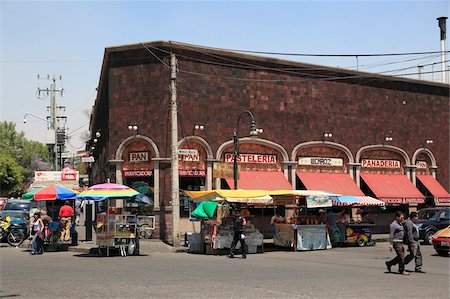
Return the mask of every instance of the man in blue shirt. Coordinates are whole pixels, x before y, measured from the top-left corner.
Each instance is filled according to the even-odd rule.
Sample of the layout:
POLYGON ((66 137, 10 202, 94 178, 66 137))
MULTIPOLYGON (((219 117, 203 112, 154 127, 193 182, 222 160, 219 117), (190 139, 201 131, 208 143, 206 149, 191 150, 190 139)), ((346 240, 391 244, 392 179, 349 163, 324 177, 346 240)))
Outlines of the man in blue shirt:
POLYGON ((398 210, 395 215, 395 219, 390 225, 390 245, 389 247, 390 251, 395 250, 396 254, 396 257, 389 261, 386 261, 386 264, 388 272, 391 272, 391 267, 397 264, 399 265, 399 273, 403 275, 409 275, 409 273, 404 271, 405 266, 404 265, 404 261, 405 251, 403 246, 404 234, 404 228, 403 224, 404 218, 404 214, 398 210))

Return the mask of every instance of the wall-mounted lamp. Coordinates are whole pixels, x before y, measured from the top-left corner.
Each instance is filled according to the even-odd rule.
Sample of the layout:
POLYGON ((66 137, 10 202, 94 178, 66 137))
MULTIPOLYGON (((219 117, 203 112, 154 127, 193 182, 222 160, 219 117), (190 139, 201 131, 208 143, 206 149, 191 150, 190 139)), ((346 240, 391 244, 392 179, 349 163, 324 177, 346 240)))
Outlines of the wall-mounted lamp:
POLYGON ((330 139, 334 136, 333 135, 332 133, 325 132, 324 134, 323 132, 322 138, 322 142, 325 142, 326 139, 330 139))
POLYGON ((201 131, 205 129, 206 128, 202 125, 200 125, 196 124, 193 128, 192 135, 196 136, 195 135, 195 132, 199 130, 201 131))
POLYGON ((135 131, 134 132, 136 135, 139 128, 137 125, 128 125, 128 129, 131 131, 135 131))
POLYGON ((393 141, 393 137, 387 136, 386 136, 383 142, 383 145, 386 143, 392 142, 393 141))
POLYGON ((98 139, 101 135, 101 134, 98 130, 95 134, 95 135, 98 139))
POLYGON ((432 139, 428 139, 424 142, 424 146, 430 145, 434 143, 432 139))

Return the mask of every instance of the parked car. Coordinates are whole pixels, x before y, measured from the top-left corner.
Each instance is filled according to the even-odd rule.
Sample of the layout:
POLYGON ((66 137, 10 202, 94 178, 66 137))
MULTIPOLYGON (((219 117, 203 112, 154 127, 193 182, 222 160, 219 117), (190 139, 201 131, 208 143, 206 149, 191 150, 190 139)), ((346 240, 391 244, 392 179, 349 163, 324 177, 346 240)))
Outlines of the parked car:
POLYGON ((432 217, 426 220, 423 220, 418 223, 419 233, 419 239, 424 240, 425 244, 432 244, 432 237, 436 232, 449 226, 450 224, 450 207, 445 207, 436 212, 432 217))
POLYGON ((24 210, 28 213, 31 207, 31 203, 29 200, 13 199, 8 199, 3 209, 4 210, 24 210))
POLYGON ((448 226, 448 227, 439 231, 433 235, 432 239, 433 245, 438 255, 448 255, 450 252, 450 226, 448 226))
POLYGON ((427 220, 433 217, 436 213, 442 209, 443 208, 436 207, 438 208, 435 207, 431 208, 424 208, 417 211, 419 219, 420 220, 427 220))

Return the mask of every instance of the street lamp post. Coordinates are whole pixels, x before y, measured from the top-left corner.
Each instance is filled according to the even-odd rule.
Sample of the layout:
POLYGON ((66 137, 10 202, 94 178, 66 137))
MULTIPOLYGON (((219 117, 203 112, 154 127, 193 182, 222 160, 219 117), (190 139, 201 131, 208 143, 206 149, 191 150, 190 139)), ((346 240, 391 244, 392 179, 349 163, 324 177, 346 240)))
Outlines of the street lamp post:
POLYGON ((239 156, 239 138, 238 131, 242 115, 247 114, 251 117, 250 133, 250 137, 255 139, 258 138, 258 133, 262 133, 262 129, 258 129, 253 115, 251 111, 247 110, 244 110, 244 111, 240 113, 238 117, 236 129, 233 133, 233 168, 234 190, 238 189, 238 178, 237 180, 238 173, 238 169, 237 160, 239 156))

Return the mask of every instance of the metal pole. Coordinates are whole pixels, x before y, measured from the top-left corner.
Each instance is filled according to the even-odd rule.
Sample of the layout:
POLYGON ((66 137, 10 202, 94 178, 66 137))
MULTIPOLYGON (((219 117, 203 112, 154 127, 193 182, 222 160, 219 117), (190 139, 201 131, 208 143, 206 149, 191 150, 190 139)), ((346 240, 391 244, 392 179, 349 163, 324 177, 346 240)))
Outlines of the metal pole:
POLYGON ((239 138, 237 132, 237 128, 236 131, 233 132, 233 170, 234 188, 235 190, 238 189, 238 183, 237 174, 238 170, 237 161, 239 154, 239 138))
POLYGON ((179 178, 178 155, 178 131, 177 108, 177 89, 176 85, 177 81, 177 61, 175 56, 172 52, 171 57, 171 125, 171 145, 172 149, 171 154, 171 176, 172 210, 172 238, 174 247, 178 247, 179 243, 178 236, 179 216, 179 178))

